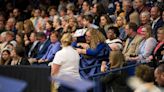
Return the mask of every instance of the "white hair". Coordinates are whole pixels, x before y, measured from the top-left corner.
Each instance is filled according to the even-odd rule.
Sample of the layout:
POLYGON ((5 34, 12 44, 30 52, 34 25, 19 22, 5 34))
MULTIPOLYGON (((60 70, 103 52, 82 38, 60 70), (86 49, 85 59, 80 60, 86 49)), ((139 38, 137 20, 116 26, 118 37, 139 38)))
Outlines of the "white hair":
POLYGON ((0 35, 3 39, 4 38, 6 37, 6 32, 2 32, 0 35))
POLYGON ((147 16, 145 17, 150 18, 150 12, 146 11, 143 12, 139 15, 143 16, 147 16))

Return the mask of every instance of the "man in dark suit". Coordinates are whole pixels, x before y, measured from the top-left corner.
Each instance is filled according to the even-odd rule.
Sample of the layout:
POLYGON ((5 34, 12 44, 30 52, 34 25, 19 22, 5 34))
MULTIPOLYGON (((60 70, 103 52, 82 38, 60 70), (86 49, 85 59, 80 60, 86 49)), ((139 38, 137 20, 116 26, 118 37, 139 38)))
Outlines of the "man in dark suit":
POLYGON ((39 45, 39 41, 37 39, 36 34, 38 33, 32 32, 30 35, 30 41, 29 46, 26 46, 28 50, 28 53, 27 54, 28 58, 32 58, 36 57, 37 53, 37 49, 39 45))
POLYGON ((160 15, 161 15, 160 9, 156 6, 155 6, 151 8, 151 12, 152 24, 152 32, 153 36, 157 39, 157 32, 158 28, 164 26, 164 23, 160 15))
POLYGON ((46 35, 42 32, 38 32, 37 35, 37 39, 38 39, 40 43, 38 49, 36 58, 37 60, 41 58, 42 56, 43 58, 43 56, 46 52, 49 45, 50 45, 50 41, 51 40, 47 39, 46 35))

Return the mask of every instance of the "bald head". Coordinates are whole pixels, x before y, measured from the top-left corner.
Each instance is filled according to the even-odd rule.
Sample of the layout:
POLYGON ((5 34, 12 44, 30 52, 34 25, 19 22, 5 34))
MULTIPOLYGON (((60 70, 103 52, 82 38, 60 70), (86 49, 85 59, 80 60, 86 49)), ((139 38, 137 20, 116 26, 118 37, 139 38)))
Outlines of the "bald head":
POLYGON ((158 7, 157 6, 153 6, 155 7, 152 7, 150 12, 151 14, 151 18, 154 20, 158 18, 159 16, 160 18, 160 11, 158 7))

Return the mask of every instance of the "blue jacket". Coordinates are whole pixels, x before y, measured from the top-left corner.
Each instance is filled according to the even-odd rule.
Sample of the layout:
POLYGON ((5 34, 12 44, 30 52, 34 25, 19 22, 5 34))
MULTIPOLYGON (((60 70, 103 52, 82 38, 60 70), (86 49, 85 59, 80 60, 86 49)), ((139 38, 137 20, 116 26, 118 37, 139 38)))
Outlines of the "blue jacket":
POLYGON ((35 58, 38 60, 39 59, 41 59, 46 52, 50 44, 51 43, 49 39, 48 39, 43 43, 40 43, 37 50, 37 54, 35 58), (40 50, 41 45, 43 47, 41 48, 40 50), (42 45, 43 44, 43 46, 42 45))

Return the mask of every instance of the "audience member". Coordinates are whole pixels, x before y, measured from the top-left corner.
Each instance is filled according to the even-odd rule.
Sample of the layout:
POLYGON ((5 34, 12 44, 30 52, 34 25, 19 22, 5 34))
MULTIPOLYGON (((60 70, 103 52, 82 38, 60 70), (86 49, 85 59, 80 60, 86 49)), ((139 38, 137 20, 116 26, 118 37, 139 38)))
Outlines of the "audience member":
POLYGON ((51 63, 55 55, 60 49, 61 43, 60 45, 59 38, 58 39, 59 35, 57 31, 56 33, 55 31, 51 33, 50 39, 51 43, 48 47, 47 51, 46 52, 41 59, 38 60, 38 63, 47 63, 47 65, 50 61, 51 63))
MULTIPOLYGON (((38 42, 36 35, 37 37, 37 33, 33 32, 32 32, 30 36, 30 41, 27 45, 29 49, 27 53, 28 58, 32 58, 36 57, 37 53, 37 49, 39 45, 39 40, 38 42)), ((25 45, 26 45, 26 44, 25 43, 25 45)), ((26 48, 26 50, 27 50, 27 49, 26 48)))
POLYGON ((164 27, 160 27, 158 30, 157 39, 158 39, 158 43, 153 52, 153 53, 154 54, 147 59, 154 62, 154 65, 156 68, 156 64, 157 65, 164 62, 164 58, 163 60, 164 56, 164 52, 163 54, 164 48, 163 50, 164 44, 164 27))
POLYGON ((90 14, 90 5, 88 1, 84 1, 82 5, 82 12, 85 16, 86 15, 90 14))
POLYGON ((109 27, 107 33, 106 32, 107 36, 107 40, 105 41, 109 46, 112 50, 117 50, 122 51, 123 49, 122 41, 119 39, 119 31, 117 27, 109 27))
POLYGON ((160 15, 161 15, 161 13, 158 7, 156 6, 155 6, 151 8, 151 13, 150 11, 152 23, 152 31, 153 35, 157 40, 157 30, 158 28, 163 26, 164 24, 164 23, 160 15))
POLYGON ((119 38, 123 41, 125 41, 127 37, 126 33, 125 32, 125 27, 124 26, 126 25, 126 21, 125 18, 124 18, 120 16, 119 15, 116 19, 115 24, 115 26, 119 28, 119 34, 120 32, 119 38))
POLYGON ((11 60, 10 51, 11 50, 5 49, 1 52, 0 59, 0 65, 10 65, 11 64, 11 60))
POLYGON ((100 28, 101 29, 105 32, 107 32, 109 27, 113 24, 113 22, 111 18, 107 15, 102 15, 101 17, 100 15, 100 20, 99 24, 100 28))
POLYGON ((140 25, 137 31, 139 34, 140 34, 144 25, 150 25, 151 21, 150 20, 150 12, 146 11, 145 11, 141 13, 140 16, 140 25))
POLYGON ((30 65, 30 64, 26 56, 25 50, 24 47, 20 46, 17 45, 11 52, 12 62, 11 60, 11 65, 30 65))
MULTIPOLYGON (((115 72, 111 72, 101 78, 101 82, 103 83, 105 87, 103 87, 105 91, 110 92, 112 91, 117 92, 131 92, 129 88, 127 87, 126 82, 127 76, 124 72, 116 71, 115 72)), ((121 68, 123 66, 124 60, 125 62, 124 55, 120 52, 122 51, 111 51, 109 57, 110 61, 109 59, 109 69, 107 66, 107 62, 103 61, 101 65, 101 72, 105 72, 114 69, 112 70, 119 68, 121 68)))
POLYGON ((53 28, 53 21, 48 20, 46 23, 44 33, 46 34, 47 38, 49 38, 51 34, 52 31, 54 31, 53 28))
MULTIPOLYGON (((138 48, 138 52, 137 55, 139 56, 134 57, 130 57, 130 60, 138 61, 144 63, 152 63, 146 60, 152 53, 157 43, 156 39, 152 37, 151 30, 152 30, 150 25, 146 25, 142 27, 141 35, 143 39, 138 48)), ((152 64, 151 66, 153 66, 152 64)))
POLYGON ((139 14, 136 12, 134 12, 130 14, 129 17, 129 22, 132 22, 138 25, 136 26, 139 26, 139 14))
POLYGON ((101 72, 106 72, 106 71, 108 68, 107 64, 108 65, 109 63, 109 69, 113 69, 120 68, 122 67, 124 62, 125 62, 124 55, 120 52, 122 51, 111 51, 109 57, 109 62, 103 61, 101 65, 101 72), (119 57, 119 58, 118 59, 118 57, 119 57))
POLYGON ((146 0, 134 0, 134 6, 139 14, 142 12, 146 11, 150 11, 150 9, 146 4, 146 0))
POLYGON ((14 40, 15 38, 14 32, 10 31, 6 31, 6 40, 8 43, 12 43, 14 47, 17 45, 17 42, 14 40))
MULTIPOLYGON (((155 79, 155 80, 160 87, 164 87, 164 64, 159 65, 157 68, 156 68, 154 73, 155 79)), ((149 76, 150 76, 150 75, 149 74, 149 76)))
POLYGON ((84 15, 83 22, 84 29, 85 28, 91 28, 98 29, 99 27, 97 25, 93 24, 93 19, 92 15, 84 15))
POLYGON ((23 46, 25 46, 24 43, 25 43, 24 40, 24 34, 22 33, 17 33, 16 36, 16 41, 17 45, 25 47, 23 46))
POLYGON ((133 57, 137 55, 137 51, 141 41, 142 41, 142 37, 141 36, 137 34, 137 25, 134 23, 130 23, 125 26, 125 31, 128 37, 128 39, 126 41, 125 46, 123 50, 123 53, 125 57, 125 61, 126 59, 128 61, 130 57, 133 57))

